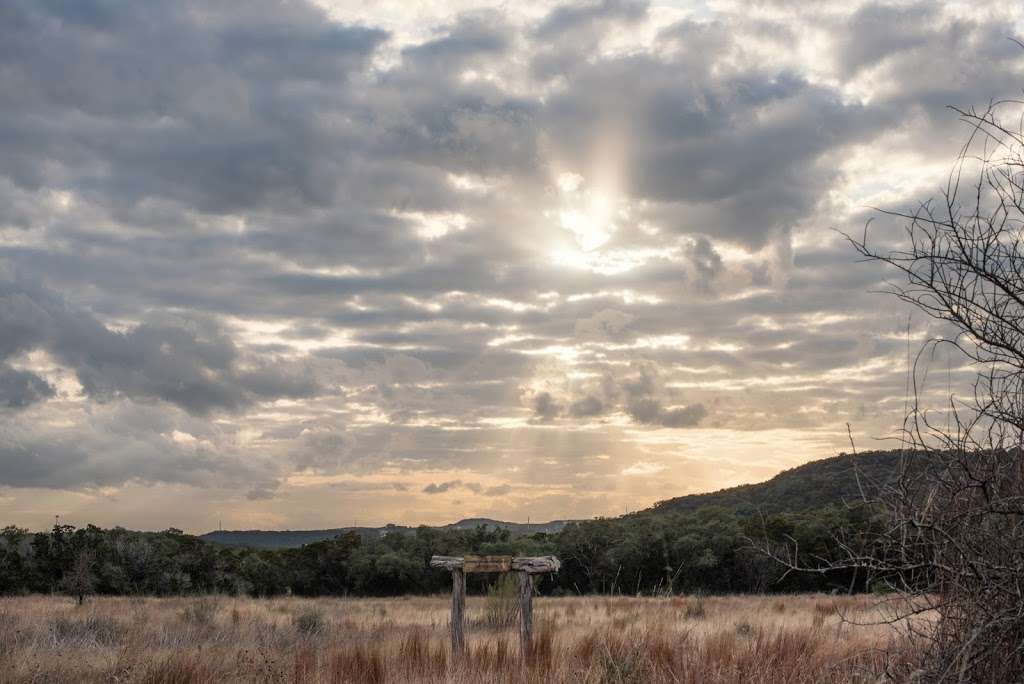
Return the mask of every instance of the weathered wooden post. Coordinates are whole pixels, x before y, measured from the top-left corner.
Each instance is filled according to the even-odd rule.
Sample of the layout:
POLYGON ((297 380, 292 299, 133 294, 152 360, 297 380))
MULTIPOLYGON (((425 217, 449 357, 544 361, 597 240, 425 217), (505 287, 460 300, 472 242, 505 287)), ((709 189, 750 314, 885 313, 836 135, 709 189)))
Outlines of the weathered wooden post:
POLYGON ((511 568, 516 571, 519 579, 519 614, 520 652, 523 659, 528 659, 532 651, 532 607, 533 585, 532 575, 547 572, 557 572, 560 566, 560 561, 551 555, 542 557, 522 557, 512 558, 511 568))
POLYGON ((463 655, 465 649, 464 630, 464 621, 466 586, 466 580, 463 568, 463 558, 459 557, 439 556, 432 556, 430 563, 431 567, 448 569, 451 573, 453 584, 451 617, 450 624, 451 646, 453 660, 457 659, 463 655))
POLYGON ((517 571, 519 588, 519 621, 520 649, 521 657, 525 660, 529 658, 532 645, 532 605, 533 583, 531 575, 524 571, 517 571))
POLYGON ((453 582, 451 624, 451 647, 454 659, 460 657, 465 652, 464 622, 466 587, 466 576, 462 569, 452 569, 451 574, 453 582))
POLYGON ((453 580, 452 609, 450 627, 453 659, 457 659, 465 653, 464 624, 466 586, 466 574, 474 572, 499 572, 516 571, 519 579, 519 619, 520 651, 524 660, 530 656, 532 642, 532 604, 533 586, 532 575, 547 572, 557 572, 560 566, 559 560, 553 556, 535 557, 481 556, 452 557, 448 556, 432 556, 429 566, 450 570, 453 580))

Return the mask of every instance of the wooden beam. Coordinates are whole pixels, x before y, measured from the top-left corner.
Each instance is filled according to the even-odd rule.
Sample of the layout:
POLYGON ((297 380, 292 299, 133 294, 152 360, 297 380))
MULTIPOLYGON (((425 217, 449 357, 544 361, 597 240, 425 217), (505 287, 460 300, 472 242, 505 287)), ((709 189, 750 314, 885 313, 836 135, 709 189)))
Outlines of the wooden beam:
POLYGON ((519 581, 519 617, 520 651, 521 655, 524 660, 528 659, 532 651, 532 606, 533 582, 531 574, 521 569, 517 573, 519 581))
POLYGON ((451 623, 451 644, 453 659, 459 659, 465 652, 464 628, 464 622, 466 587, 466 580, 465 573, 460 568, 451 570, 453 585, 451 623))
POLYGON ((555 556, 523 557, 493 556, 475 556, 457 557, 434 555, 429 562, 430 567, 447 569, 448 570, 461 569, 465 572, 499 572, 511 570, 516 571, 523 571, 533 574, 556 572, 560 569, 560 562, 555 556))
POLYGON ((539 557, 516 557, 512 559, 511 566, 512 570, 525 572, 531 574, 535 574, 553 572, 557 572, 560 567, 560 562, 555 556, 541 556, 539 557))
POLYGON ((511 568, 512 556, 486 556, 466 555, 463 559, 463 571, 467 573, 502 572, 508 572, 511 568))
POLYGON ((449 570, 461 569, 463 566, 463 558, 461 557, 442 556, 434 555, 431 559, 429 565, 434 568, 443 568, 449 570))

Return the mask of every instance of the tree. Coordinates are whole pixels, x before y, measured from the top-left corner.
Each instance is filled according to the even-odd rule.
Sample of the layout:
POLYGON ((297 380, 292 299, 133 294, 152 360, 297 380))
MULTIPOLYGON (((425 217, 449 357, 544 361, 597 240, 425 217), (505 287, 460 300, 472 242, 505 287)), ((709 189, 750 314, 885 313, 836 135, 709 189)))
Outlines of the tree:
POLYGON ((983 111, 959 111, 972 128, 940 202, 926 203, 913 212, 890 214, 904 220, 908 246, 894 250, 877 249, 868 243, 868 231, 851 243, 862 256, 896 269, 904 281, 892 286, 892 294, 948 326, 952 334, 930 341, 918 356, 920 366, 939 345, 953 350, 977 371, 971 395, 965 400, 951 397, 941 413, 922 402, 923 389, 915 381, 915 400, 903 426, 908 455, 897 484, 882 491, 889 525, 867 565, 940 617, 934 629, 924 631, 928 650, 925 672, 933 681, 1019 681, 1024 675, 1024 241, 1024 135, 1003 125, 998 114, 1013 103, 996 103, 983 111))
POLYGON ((76 597, 79 605, 84 604, 85 596, 93 593, 95 580, 92 568, 94 561, 94 553, 89 549, 80 549, 75 555, 71 565, 65 572, 61 582, 62 588, 68 593, 76 597))
POLYGON ((891 617, 921 649, 918 660, 905 659, 894 674, 902 679, 913 668, 916 682, 1010 682, 1024 679, 1024 232, 1024 134, 1005 126, 997 115, 1012 103, 995 103, 983 111, 957 111, 972 128, 940 200, 928 201, 911 212, 882 212, 904 224, 904 245, 886 246, 873 242, 869 223, 860 237, 846 237, 863 258, 893 268, 900 278, 889 285, 891 294, 935 319, 947 332, 924 344, 913 367, 913 398, 902 428, 903 452, 896 482, 873 483, 871 500, 883 511, 878 532, 840 540, 843 557, 808 565, 793 546, 780 560, 791 568, 827 572, 842 568, 859 570, 869 584, 883 583, 902 594, 891 617), (968 398, 947 396, 940 407, 929 406, 924 377, 937 348, 952 350, 976 375, 968 398))

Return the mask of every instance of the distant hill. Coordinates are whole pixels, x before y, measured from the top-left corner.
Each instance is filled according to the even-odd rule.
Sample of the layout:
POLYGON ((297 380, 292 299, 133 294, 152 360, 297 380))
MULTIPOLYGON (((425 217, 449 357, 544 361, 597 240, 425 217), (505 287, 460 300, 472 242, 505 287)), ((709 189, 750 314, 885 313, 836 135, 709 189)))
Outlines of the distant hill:
POLYGON ((795 512, 803 512, 832 504, 841 505, 845 502, 852 503, 862 499, 856 476, 859 472, 862 484, 871 494, 878 484, 893 481, 898 471, 900 455, 898 451, 863 452, 855 456, 849 454, 813 461, 780 473, 766 482, 733 487, 709 493, 687 495, 659 502, 642 513, 691 512, 706 506, 718 506, 731 509, 741 514, 795 512))
MULTIPOLYGON (((827 506, 859 501, 860 495, 856 474, 860 473, 863 486, 871 493, 873 484, 891 482, 897 473, 900 455, 897 451, 875 451, 854 455, 846 454, 810 462, 780 473, 766 482, 739 486, 708 493, 693 494, 661 501, 650 508, 631 515, 689 512, 708 506, 724 507, 745 515, 757 513, 803 512, 827 506)), ((201 539, 221 544, 259 548, 291 548, 330 539, 349 532, 375 538, 391 533, 411 531, 415 527, 388 525, 381 527, 346 527, 316 530, 289 530, 275 531, 251 530, 215 531, 200 535, 201 539)), ((558 520, 541 523, 517 523, 484 518, 469 518, 434 529, 473 529, 480 526, 508 529, 516 537, 539 533, 557 533, 571 520, 558 520)))
MULTIPOLYGON (((220 544, 258 548, 292 548, 319 541, 327 540, 351 532, 356 532, 362 536, 377 537, 391 533, 413 531, 414 527, 389 524, 382 527, 348 527, 314 530, 286 530, 276 531, 254 530, 227 530, 213 531, 198 536, 202 539, 220 544)), ((484 526, 510 530, 513 537, 524 536, 537 533, 552 533, 560 531, 570 521, 560 520, 538 523, 518 523, 495 520, 487 518, 470 518, 446 525, 436 527, 436 529, 473 529, 484 526)))

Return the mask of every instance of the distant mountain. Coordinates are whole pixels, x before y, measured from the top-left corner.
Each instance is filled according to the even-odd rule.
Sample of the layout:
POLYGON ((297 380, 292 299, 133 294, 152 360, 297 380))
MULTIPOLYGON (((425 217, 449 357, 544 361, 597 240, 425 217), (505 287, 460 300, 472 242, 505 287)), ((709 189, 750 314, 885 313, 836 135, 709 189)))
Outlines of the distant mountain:
POLYGON ((795 512, 802 512, 833 504, 840 505, 861 500, 861 485, 869 496, 881 484, 893 481, 898 473, 900 458, 899 451, 874 451, 853 455, 849 454, 813 461, 780 473, 766 482, 733 487, 709 493, 687 495, 662 501, 641 513, 691 512, 706 506, 718 506, 731 509, 741 514, 795 512))
MULTIPOLYGON (((347 527, 316 530, 284 530, 278 531, 256 530, 226 530, 214 531, 199 535, 201 539, 220 544, 258 548, 292 548, 319 541, 327 540, 351 532, 356 532, 362 536, 377 537, 391 533, 413 531, 414 527, 389 524, 382 527, 347 527)), ((540 523, 519 523, 502 521, 485 518, 469 518, 450 524, 436 527, 436 529, 453 529, 466 530, 484 526, 510 530, 513 537, 524 536, 537 533, 552 533, 560 531, 570 521, 558 520, 540 523)))

